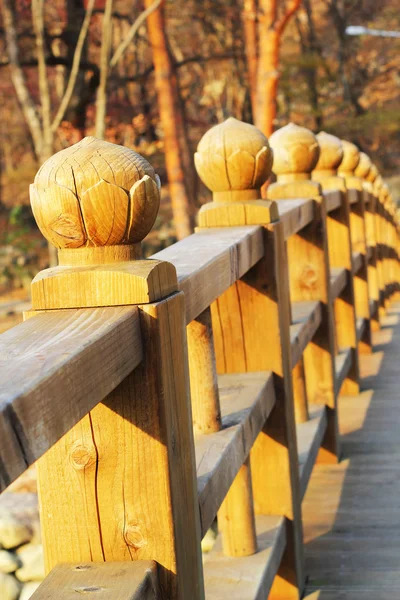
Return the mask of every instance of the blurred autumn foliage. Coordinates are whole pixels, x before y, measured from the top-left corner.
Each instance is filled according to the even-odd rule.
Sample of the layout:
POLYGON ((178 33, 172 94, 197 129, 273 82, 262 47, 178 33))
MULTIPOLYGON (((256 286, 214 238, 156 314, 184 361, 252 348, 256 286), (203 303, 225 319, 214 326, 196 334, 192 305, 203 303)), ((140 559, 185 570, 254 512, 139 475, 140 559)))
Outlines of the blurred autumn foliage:
POLYGON ((0 96, 2 111, 2 125, 0 129, 0 207, 4 213, 16 206, 28 205, 28 187, 41 160, 87 135, 98 134, 113 142, 127 145, 147 157, 155 167, 164 184, 162 210, 151 243, 155 246, 190 232, 197 206, 207 198, 207 191, 198 184, 193 169, 192 158, 195 147, 202 134, 211 126, 230 116, 258 124, 266 134, 291 120, 317 130, 322 129, 353 141, 370 155, 385 176, 398 175, 400 164, 400 47, 399 39, 369 36, 351 37, 346 34, 347 25, 360 25, 377 29, 400 30, 398 0, 302 0, 249 0, 116 0, 0 0, 0 96), (39 130, 36 136, 20 95, 16 95, 15 51, 39 130), (140 24, 132 37, 132 28, 138 17, 153 4, 157 4, 154 12, 140 24), (14 26, 14 56, 10 50, 10 26, 14 26), (82 31, 86 16, 88 28, 82 44, 82 31))

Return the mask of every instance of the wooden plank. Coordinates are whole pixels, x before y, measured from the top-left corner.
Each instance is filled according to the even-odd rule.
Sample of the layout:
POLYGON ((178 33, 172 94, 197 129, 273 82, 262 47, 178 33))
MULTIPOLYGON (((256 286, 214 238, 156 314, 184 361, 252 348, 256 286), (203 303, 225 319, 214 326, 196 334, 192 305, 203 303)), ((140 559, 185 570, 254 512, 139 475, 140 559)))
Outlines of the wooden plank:
POLYGON ((279 213, 279 218, 283 225, 285 239, 301 230, 313 220, 315 211, 315 204, 313 199, 292 199, 290 200, 280 200, 277 202, 277 206, 279 213))
POLYGON ((290 327, 290 332, 292 364, 293 368, 298 363, 307 345, 313 338, 321 323, 322 315, 322 304, 318 301, 310 301, 308 302, 296 302, 292 303, 292 324, 290 327))
POLYGON ((203 229, 199 228, 196 233, 155 254, 151 258, 170 262, 176 267, 179 289, 185 293, 186 317, 187 325, 201 313, 226 290, 262 258, 264 251, 262 228, 258 226, 245 226, 241 227, 203 229))
POLYGON ((0 489, 2 490, 39 458, 133 371, 142 359, 142 345, 138 311, 137 307, 120 307, 77 310, 54 311, 37 315, 0 336, 0 378, 2 382, 0 394, 0 489))
POLYGON ((189 597, 198 600, 204 599, 200 543, 200 531, 186 345, 184 295, 179 292, 160 302, 139 306, 143 346, 143 359, 139 366, 111 393, 40 459, 38 466, 42 534, 44 543, 46 568, 50 571, 56 564, 68 562, 154 560, 158 563, 158 574, 163 593, 172 600, 189 597))
POLYGON ((275 404, 275 395, 272 374, 267 372, 224 375, 218 377, 222 423, 222 428, 220 432, 197 436, 195 440, 198 490, 200 512, 201 532, 202 538, 211 525, 223 500, 240 468, 245 461, 257 436, 262 429, 275 404))
POLYGON ((361 252, 353 252, 353 271, 355 274, 359 272, 363 265, 363 256, 361 252))
MULTIPOLYGON (((380 344, 380 352, 361 356, 361 372, 368 375, 368 379, 363 379, 363 391, 357 398, 344 396, 340 399, 344 458, 338 466, 318 465, 315 469, 302 505, 305 534, 306 567, 309 578, 304 598, 308 600, 361 600, 368 599, 391 600, 400 597, 399 557, 400 553, 399 510, 400 480, 400 458, 398 444, 399 415, 398 404, 398 368, 400 352, 400 324, 392 323, 373 335, 374 344, 380 344), (372 360, 379 358, 379 365, 372 376, 368 367, 372 360), (384 332, 389 330, 392 335, 384 341, 384 332)), ((392 315, 398 317, 400 306, 396 301, 392 306, 392 315)))
POLYGON ((327 416, 327 407, 311 406, 309 408, 310 418, 308 422, 300 423, 296 426, 298 449, 301 497, 304 498, 311 475, 313 469, 324 438, 328 423, 327 416))
POLYGON ((331 289, 333 300, 339 297, 346 286, 348 282, 348 272, 346 268, 342 267, 335 268, 331 268, 331 289))
POLYGON ((157 565, 151 561, 135 561, 131 562, 84 563, 65 565, 59 565, 54 568, 31 597, 32 600, 74 600, 82 595, 88 600, 96 600, 100 597, 116 600, 156 600, 159 596, 157 578, 157 565))
POLYGON ((351 348, 347 348, 349 349, 341 350, 335 359, 335 386, 336 394, 339 394, 343 383, 347 376, 351 367, 352 361, 352 355, 351 348))
POLYGON ((324 190, 323 194, 325 199, 327 213, 334 211, 340 207, 342 203, 343 197, 342 191, 338 189, 332 190, 324 190))
POLYGON ((224 556, 221 549, 221 540, 218 539, 212 551, 204 556, 204 569, 206 597, 212 600, 263 600, 267 598, 279 567, 286 544, 286 532, 285 519, 281 517, 265 516, 257 515, 256 522, 258 552, 250 556, 235 558, 224 556))

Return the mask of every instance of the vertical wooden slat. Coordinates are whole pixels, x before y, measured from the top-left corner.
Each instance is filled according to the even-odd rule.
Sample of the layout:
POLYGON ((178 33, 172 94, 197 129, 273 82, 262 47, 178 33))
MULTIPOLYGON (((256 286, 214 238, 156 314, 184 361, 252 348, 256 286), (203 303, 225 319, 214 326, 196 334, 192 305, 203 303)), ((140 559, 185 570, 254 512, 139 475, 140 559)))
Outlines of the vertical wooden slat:
POLYGON ((201 434, 213 433, 221 429, 221 418, 217 377, 213 336, 210 309, 208 308, 187 326, 187 333, 189 364, 192 410, 194 432, 201 434))
POLYGON ((253 505, 251 471, 250 462, 249 457, 242 466, 237 474, 233 483, 218 512, 218 525, 219 529, 222 533, 222 545, 225 556, 247 556, 253 554, 257 551, 257 546, 254 511, 253 505))

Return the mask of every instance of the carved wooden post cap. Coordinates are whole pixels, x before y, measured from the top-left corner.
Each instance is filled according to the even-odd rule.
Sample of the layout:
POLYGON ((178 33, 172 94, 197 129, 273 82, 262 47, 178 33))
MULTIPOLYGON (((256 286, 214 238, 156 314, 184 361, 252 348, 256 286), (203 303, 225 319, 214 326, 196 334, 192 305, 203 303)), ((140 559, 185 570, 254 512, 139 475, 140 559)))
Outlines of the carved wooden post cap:
POLYGON ((315 175, 320 176, 325 176, 336 175, 340 164, 341 164, 343 156, 343 150, 342 141, 337 137, 322 131, 316 135, 320 149, 320 153, 318 161, 313 172, 313 179, 315 175))
POLYGON ((341 163, 339 167, 339 174, 346 176, 354 176, 355 172, 360 160, 360 151, 356 145, 346 140, 341 140, 343 149, 343 158, 341 163))
POLYGON ((224 122, 211 128, 200 140, 195 157, 195 164, 197 172, 204 183, 213 193, 213 201, 257 200, 261 198, 260 188, 268 178, 271 172, 272 160, 272 153, 267 139, 261 131, 252 125, 240 121, 230 117, 224 122))
POLYGON ((160 181, 148 161, 130 149, 89 137, 51 157, 39 170, 30 189, 32 209, 39 228, 48 241, 58 248, 60 266, 39 272, 32 282, 32 303, 35 310, 139 304, 158 300, 177 290, 176 272, 174 266, 166 262, 155 260, 132 260, 140 258, 140 243, 151 229, 157 216, 160 198, 160 181))
POLYGON ((372 162, 371 165, 369 172, 367 176, 367 181, 371 183, 374 183, 379 173, 377 168, 372 162))
POLYGON ((78 143, 57 153, 45 162, 39 170, 30 189, 32 210, 40 230, 47 240, 59 249, 60 264, 82 264, 83 253, 90 254, 89 249, 93 247, 98 262, 107 261, 106 255, 113 261, 134 259, 140 247, 140 242, 152 228, 158 212, 160 196, 160 180, 147 160, 130 149, 87 136, 78 143))
POLYGON ((320 150, 317 138, 311 131, 303 127, 298 126, 293 123, 290 123, 272 134, 269 141, 274 154, 273 167, 273 172, 276 174, 278 182, 283 182, 305 179, 310 179, 310 175, 316 164, 319 158, 320 150))
POLYGON ((359 161, 354 172, 355 176, 367 180, 368 175, 370 171, 372 164, 370 159, 367 154, 363 153, 365 152, 360 152, 359 157, 359 161))
POLYGON ((261 131, 252 125, 230 118, 224 122, 211 128, 200 140, 195 157, 195 165, 200 178, 213 193, 213 202, 203 205, 198 216, 199 226, 206 227, 236 226, 247 224, 267 224, 279 218, 276 203, 261 199, 261 187, 271 174, 272 152, 267 139, 261 131))

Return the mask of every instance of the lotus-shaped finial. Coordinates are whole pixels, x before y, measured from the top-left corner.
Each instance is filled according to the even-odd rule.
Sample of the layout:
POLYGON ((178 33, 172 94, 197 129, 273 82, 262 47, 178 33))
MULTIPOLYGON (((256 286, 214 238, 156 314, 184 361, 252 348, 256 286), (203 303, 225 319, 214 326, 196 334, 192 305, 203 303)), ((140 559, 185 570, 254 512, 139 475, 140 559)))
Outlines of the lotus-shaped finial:
POLYGON ((342 140, 343 150, 343 159, 341 164, 339 168, 339 173, 346 175, 354 175, 358 164, 360 160, 360 151, 356 145, 346 140, 342 140))
POLYGON ((365 152, 360 152, 359 157, 359 161, 357 165, 354 173, 357 177, 361 178, 366 179, 370 171, 372 164, 370 159, 367 154, 363 153, 365 152))
POLYGON ((58 248, 77 248, 85 246, 110 246, 139 243, 147 234, 153 225, 158 212, 160 195, 160 182, 152 167, 147 160, 130 149, 103 141, 92 137, 87 137, 78 143, 57 153, 44 163, 37 173, 34 183, 29 187, 32 209, 39 228, 45 237, 58 248))
POLYGON ((270 175, 272 163, 272 153, 267 139, 262 132, 252 125, 237 120, 233 118, 229 118, 224 122, 211 128, 200 140, 195 157, 196 170, 204 183, 214 192, 221 192, 253 189, 258 190, 270 175))
POLYGON ((317 138, 311 131, 305 128, 290 123, 272 134, 269 141, 274 153, 273 170, 279 181, 282 176, 294 175, 308 178, 318 161, 320 150, 317 138))
POLYGON ((340 164, 341 164, 343 157, 343 148, 341 140, 335 136, 322 131, 316 135, 320 149, 320 153, 318 161, 315 167, 315 171, 324 172, 327 174, 335 175, 340 164))

